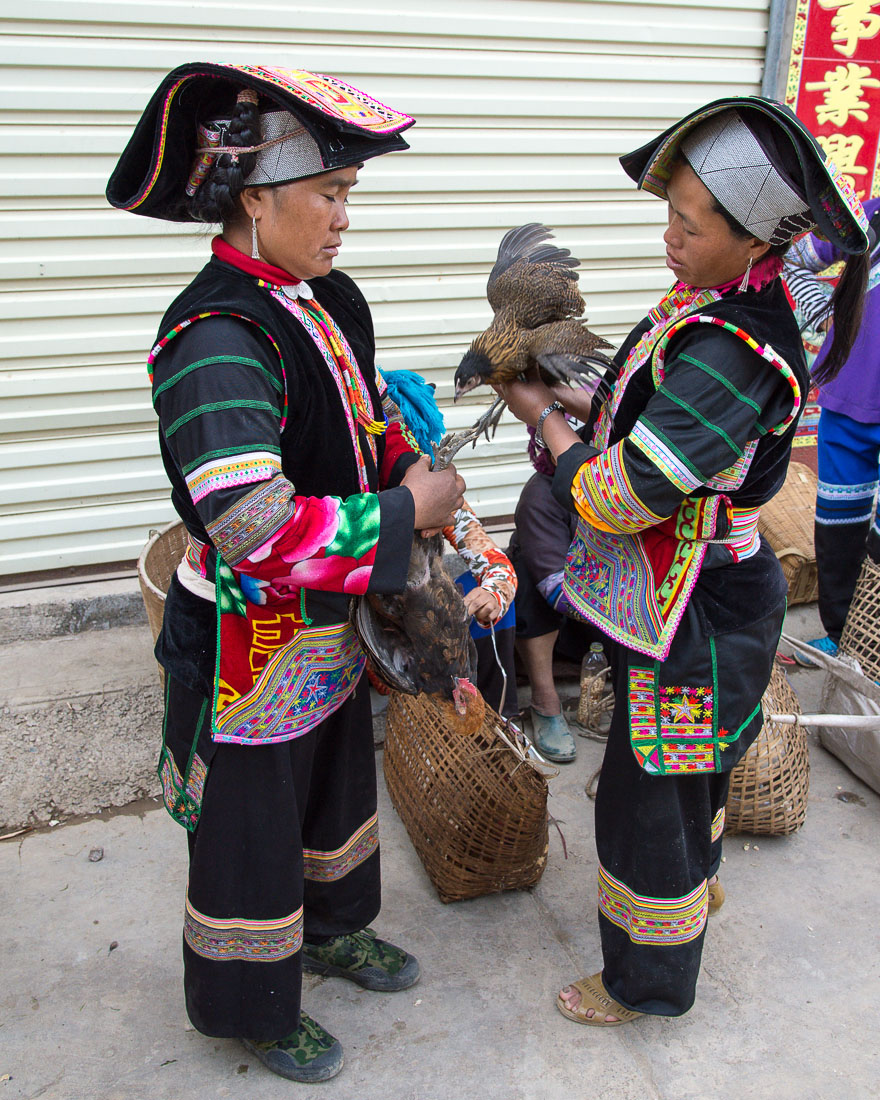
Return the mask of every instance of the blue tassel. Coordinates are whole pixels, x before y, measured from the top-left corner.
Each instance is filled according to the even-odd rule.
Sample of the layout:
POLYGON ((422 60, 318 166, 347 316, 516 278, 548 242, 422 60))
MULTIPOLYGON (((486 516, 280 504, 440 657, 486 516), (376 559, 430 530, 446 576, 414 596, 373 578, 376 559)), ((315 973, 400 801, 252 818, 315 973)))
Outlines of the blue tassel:
POLYGON ((445 432, 445 426, 434 395, 434 386, 428 383, 417 373, 407 370, 398 370, 389 372, 382 371, 382 376, 387 384, 389 397, 399 408, 405 421, 423 453, 432 454, 431 443, 439 443, 445 432))

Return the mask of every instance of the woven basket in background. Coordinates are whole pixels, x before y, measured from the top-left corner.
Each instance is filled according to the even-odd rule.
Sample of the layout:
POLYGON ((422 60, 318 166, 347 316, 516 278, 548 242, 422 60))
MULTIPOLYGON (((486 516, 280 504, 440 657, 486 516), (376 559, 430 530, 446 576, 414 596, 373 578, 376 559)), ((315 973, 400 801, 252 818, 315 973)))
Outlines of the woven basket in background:
POLYGON ((871 680, 880 681, 880 566, 866 557, 858 578, 840 641, 840 652, 853 657, 859 662, 862 673, 871 680))
MULTIPOLYGON (((187 535, 185 525, 179 521, 174 521, 159 531, 153 532, 138 560, 137 570, 140 587, 153 639, 155 644, 162 627, 166 595, 171 579, 185 552, 187 535)), ((160 667, 160 676, 164 682, 164 671, 160 667)))
POLYGON ((832 714, 879 715, 873 728, 857 729, 831 725, 820 727, 818 732, 821 744, 838 758, 856 775, 880 794, 880 705, 864 693, 880 683, 880 566, 867 557, 863 564, 850 605, 840 643, 838 656, 844 660, 856 660, 865 680, 863 692, 830 671, 826 676, 820 701, 820 711, 832 714))
MULTIPOLYGON (((725 831, 729 834, 741 832, 773 836, 793 833, 804 824, 809 788, 809 758, 805 729, 799 725, 784 725, 765 719, 762 730, 741 761, 732 771, 725 815, 725 831)), ((771 681, 762 699, 763 713, 800 713, 799 703, 781 667, 774 665, 771 681)))
POLYGON ((504 740, 499 731, 504 729, 502 720, 487 706, 481 727, 469 734, 456 730, 453 716, 429 695, 411 696, 393 692, 388 706, 383 768, 389 795, 442 902, 455 901, 504 890, 529 887, 538 882, 546 865, 548 848, 547 783, 545 776, 504 740))
POLYGON ((817 483, 817 476, 807 465, 791 461, 783 486, 777 494, 761 508, 758 527, 761 537, 775 552, 784 572, 789 590, 788 600, 789 606, 800 603, 813 602, 818 599, 817 568, 814 541, 814 523, 817 483))

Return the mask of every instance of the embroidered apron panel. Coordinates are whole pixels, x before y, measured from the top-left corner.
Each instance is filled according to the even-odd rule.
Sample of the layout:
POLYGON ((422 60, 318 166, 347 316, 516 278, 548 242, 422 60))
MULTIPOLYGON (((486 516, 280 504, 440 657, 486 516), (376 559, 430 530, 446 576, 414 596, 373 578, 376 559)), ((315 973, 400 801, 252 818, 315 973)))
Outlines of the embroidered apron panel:
POLYGON ((785 600, 758 622, 748 623, 717 635, 702 608, 702 592, 699 586, 676 633, 675 644, 666 660, 647 661, 636 652, 627 653, 628 720, 630 744, 639 767, 654 776, 728 771, 735 766, 762 727, 761 697, 769 681, 775 649, 785 612, 785 600))
POLYGON ((621 643, 647 655, 665 659, 699 573, 707 549, 706 540, 715 536, 722 497, 687 498, 673 517, 651 528, 629 535, 601 531, 580 520, 567 558, 563 589, 571 604, 584 618, 621 643))
POLYGON ((218 619, 218 640, 212 727, 214 741, 247 744, 270 744, 289 740, 307 733, 342 705, 356 687, 366 661, 349 622, 320 626, 307 626, 301 611, 292 609, 290 601, 260 606, 246 599, 232 570, 218 557, 216 588, 218 619))

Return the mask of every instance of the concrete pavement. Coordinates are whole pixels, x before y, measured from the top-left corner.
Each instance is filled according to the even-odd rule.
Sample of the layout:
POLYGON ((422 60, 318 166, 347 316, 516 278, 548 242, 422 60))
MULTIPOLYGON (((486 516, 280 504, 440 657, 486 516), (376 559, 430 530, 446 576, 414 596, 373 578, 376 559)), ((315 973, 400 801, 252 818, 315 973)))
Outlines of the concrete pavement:
MULTIPOLYGON (((880 971, 875 912, 880 889, 880 799, 810 737, 812 781, 806 826, 791 838, 729 837, 722 872, 728 901, 710 921, 697 1005, 681 1020, 646 1018, 617 1029, 595 1031, 566 1021, 553 1006, 559 985, 599 969, 592 807, 583 789, 601 761, 601 745, 578 739, 579 757, 551 782, 551 811, 563 824, 569 859, 553 829, 547 872, 534 891, 497 895, 448 906, 440 904, 384 791, 380 789, 385 903, 376 925, 379 933, 403 943, 420 957, 424 976, 413 990, 391 995, 369 993, 339 979, 306 978, 304 1006, 343 1042, 347 1062, 340 1077, 323 1085, 299 1086, 272 1076, 235 1041, 206 1039, 191 1029, 183 1010, 180 935, 186 860, 185 834, 153 800, 0 843, 2 970, 0 986, 0 1100, 205 1100, 222 1097, 262 1100, 317 1094, 329 1100, 546 1100, 590 1096, 627 1100, 702 1100, 710 1097, 785 1100, 865 1100, 878 1096, 880 971)), ((793 673, 805 707, 815 705, 818 674, 793 673)))

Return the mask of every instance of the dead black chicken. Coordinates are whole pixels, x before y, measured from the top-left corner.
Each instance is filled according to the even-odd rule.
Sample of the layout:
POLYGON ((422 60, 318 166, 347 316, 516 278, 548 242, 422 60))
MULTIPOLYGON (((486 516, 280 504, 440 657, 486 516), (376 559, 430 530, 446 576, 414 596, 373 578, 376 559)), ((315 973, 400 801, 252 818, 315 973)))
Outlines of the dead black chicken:
MULTIPOLYGON (((458 718, 477 715, 473 722, 464 721, 468 729, 477 725, 482 716, 479 693, 474 685, 476 674, 476 651, 469 631, 470 617, 458 589, 443 566, 443 536, 439 534, 426 538, 415 532, 405 591, 398 594, 371 593, 352 600, 351 618, 362 646, 371 660, 375 671, 391 688, 409 694, 427 693, 441 696, 452 703, 458 718)), ((476 427, 445 437, 434 449, 433 469, 444 469, 463 446, 477 439, 483 427, 476 427)))
MULTIPOLYGON (((455 400, 483 383, 495 384, 513 380, 535 366, 549 385, 560 381, 578 385, 603 398, 615 373, 612 361, 600 350, 611 346, 591 331, 580 317, 586 306, 577 286, 579 261, 568 250, 545 242, 553 238, 550 229, 538 223, 530 223, 508 231, 503 238, 487 286, 487 298, 494 312, 493 323, 472 342, 455 372, 455 400)), ((505 406, 500 397, 480 421, 486 428, 496 425, 505 406)))

